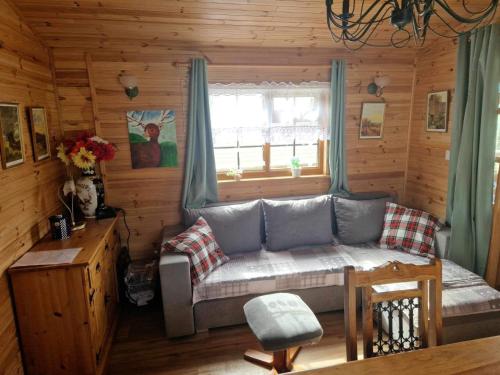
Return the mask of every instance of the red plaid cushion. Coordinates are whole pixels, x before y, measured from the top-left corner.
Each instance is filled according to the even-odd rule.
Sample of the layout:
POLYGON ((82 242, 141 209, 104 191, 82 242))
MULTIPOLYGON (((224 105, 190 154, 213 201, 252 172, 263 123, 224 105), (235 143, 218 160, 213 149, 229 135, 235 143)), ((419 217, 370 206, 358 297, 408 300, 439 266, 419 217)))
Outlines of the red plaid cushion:
POLYGON ((162 244, 162 250, 169 252, 181 252, 189 255, 191 279, 193 286, 206 278, 214 269, 230 260, 222 251, 217 243, 210 227, 204 218, 200 217, 195 224, 182 233, 170 240, 162 244))
POLYGON ((418 255, 428 255, 433 256, 434 252, 434 234, 436 230, 439 230, 440 226, 438 219, 430 214, 420 210, 407 208, 390 202, 386 203, 386 209, 384 221, 384 227, 380 242, 380 246, 392 249, 398 249, 418 255))

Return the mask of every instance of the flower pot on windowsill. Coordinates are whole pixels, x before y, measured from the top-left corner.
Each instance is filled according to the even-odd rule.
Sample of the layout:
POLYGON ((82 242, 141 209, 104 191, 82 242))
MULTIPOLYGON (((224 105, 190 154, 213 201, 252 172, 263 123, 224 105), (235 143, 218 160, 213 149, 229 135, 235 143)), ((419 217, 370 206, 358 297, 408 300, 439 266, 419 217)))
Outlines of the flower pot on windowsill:
POLYGON ((301 168, 291 168, 292 176, 292 177, 296 178, 301 176, 301 168))

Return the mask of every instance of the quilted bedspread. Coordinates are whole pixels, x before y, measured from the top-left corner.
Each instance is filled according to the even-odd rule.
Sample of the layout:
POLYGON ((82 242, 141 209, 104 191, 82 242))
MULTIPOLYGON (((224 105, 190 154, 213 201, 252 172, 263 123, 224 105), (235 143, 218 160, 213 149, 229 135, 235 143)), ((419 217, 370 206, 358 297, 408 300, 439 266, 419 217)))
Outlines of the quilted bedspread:
MULTIPOLYGON (((263 250, 256 252, 235 255, 231 255, 230 261, 214 271, 203 281, 193 288, 193 303, 207 300, 298 289, 343 285, 343 266, 352 265, 359 269, 368 269, 379 266, 389 261, 399 261, 404 263, 421 264, 428 263, 430 259, 394 250, 381 249, 375 244, 370 244, 351 246, 333 244, 320 246, 298 248, 286 251, 272 252, 263 250)), ((500 310, 500 292, 488 286, 482 278, 448 260, 443 260, 443 317, 467 315, 489 311, 500 310)))

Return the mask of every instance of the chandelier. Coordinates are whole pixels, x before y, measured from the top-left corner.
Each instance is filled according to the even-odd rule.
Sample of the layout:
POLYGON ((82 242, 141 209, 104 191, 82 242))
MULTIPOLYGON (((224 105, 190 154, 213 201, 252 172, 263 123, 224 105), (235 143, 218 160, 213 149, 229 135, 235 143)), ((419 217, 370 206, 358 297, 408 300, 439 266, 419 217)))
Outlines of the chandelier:
POLYGON ((333 39, 337 42, 343 42, 349 49, 358 49, 365 45, 381 47, 393 46, 399 48, 406 46, 413 37, 417 46, 423 45, 429 30, 439 36, 452 38, 464 32, 471 31, 484 23, 489 23, 493 19, 499 0, 492 0, 480 10, 473 9, 466 3, 472 3, 478 0, 461 0, 461 11, 455 10, 444 0, 344 0, 340 1, 326 0, 327 16, 327 23, 333 39), (383 44, 371 42, 370 38, 374 35, 379 26, 390 24, 395 28, 389 40, 383 44), (462 24, 465 26, 460 27, 456 25, 462 24))

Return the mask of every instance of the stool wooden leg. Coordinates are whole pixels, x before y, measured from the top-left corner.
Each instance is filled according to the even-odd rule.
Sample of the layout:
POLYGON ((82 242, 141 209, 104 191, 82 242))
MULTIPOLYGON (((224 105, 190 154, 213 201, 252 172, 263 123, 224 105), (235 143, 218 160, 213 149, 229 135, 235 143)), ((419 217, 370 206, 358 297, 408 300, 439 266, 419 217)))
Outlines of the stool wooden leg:
POLYGON ((272 369, 273 365, 273 356, 262 352, 250 349, 246 351, 244 355, 244 359, 248 361, 269 369, 272 369))
POLYGON ((287 354, 287 367, 291 370, 293 367, 293 363, 299 353, 301 349, 301 348, 299 345, 298 347, 290 348, 286 350, 287 354))
POLYGON ((288 355, 287 350, 283 350, 281 351, 273 352, 273 367, 277 372, 278 373, 284 373, 289 371, 288 364, 288 355))
POLYGON ((293 369, 293 362, 297 356, 301 348, 302 347, 295 347, 280 351, 273 352, 272 356, 268 354, 258 351, 250 349, 246 351, 244 355, 244 359, 248 361, 269 369, 272 370, 271 374, 279 374, 288 372, 293 369))

